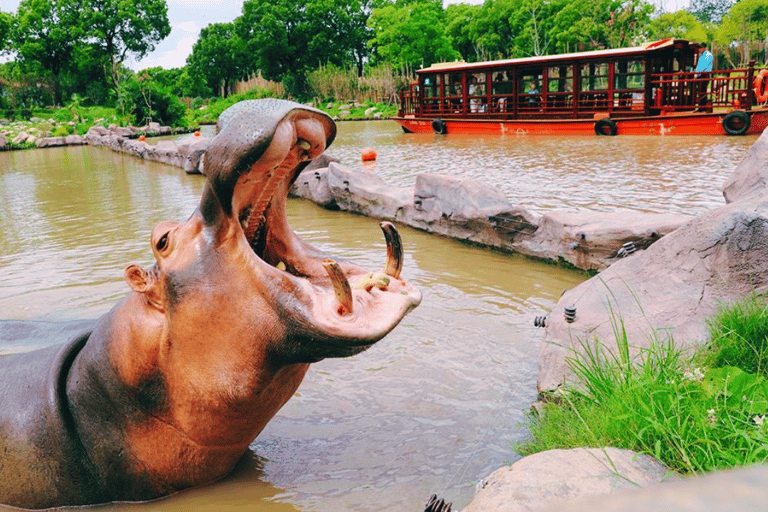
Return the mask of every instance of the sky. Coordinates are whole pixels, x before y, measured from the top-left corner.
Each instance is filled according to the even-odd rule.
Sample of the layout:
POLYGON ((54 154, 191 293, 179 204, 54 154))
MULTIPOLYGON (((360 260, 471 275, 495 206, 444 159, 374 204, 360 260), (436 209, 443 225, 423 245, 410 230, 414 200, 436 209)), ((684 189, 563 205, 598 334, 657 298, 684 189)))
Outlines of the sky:
MULTIPOLYGON (((193 45, 198 39, 201 29, 212 23, 231 22, 241 15, 242 11, 243 0, 166 0, 168 7, 168 16, 172 31, 168 37, 157 45, 155 50, 140 61, 131 59, 124 64, 135 71, 158 66, 168 69, 184 67, 187 56, 191 54, 193 45)), ((672 12, 686 7, 689 0, 662 0, 666 5, 666 10, 672 12)), ((0 11, 15 12, 20 0, 0 0, 0 11)), ((465 3, 478 4, 484 0, 461 0, 465 3)), ((445 4, 458 3, 460 0, 443 0, 445 4)))

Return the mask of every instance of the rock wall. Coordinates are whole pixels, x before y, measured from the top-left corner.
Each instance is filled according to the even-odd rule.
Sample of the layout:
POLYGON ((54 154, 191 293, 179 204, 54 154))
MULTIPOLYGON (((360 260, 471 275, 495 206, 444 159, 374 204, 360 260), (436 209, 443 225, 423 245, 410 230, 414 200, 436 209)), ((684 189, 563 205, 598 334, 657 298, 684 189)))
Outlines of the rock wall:
POLYGON ((570 212, 549 212, 542 214, 512 204, 499 189, 477 180, 427 174, 417 175, 414 190, 391 187, 375 174, 354 171, 336 162, 329 162, 328 167, 310 166, 297 179, 291 192, 294 196, 306 198, 326 207, 399 222, 424 231, 556 263, 564 262, 582 270, 597 270, 605 268, 618 258, 646 248, 687 221, 685 216, 632 213, 570 212))
POLYGON ((597 339, 610 350, 617 349, 613 326, 622 321, 630 344, 636 350, 648 347, 653 339, 672 337, 679 348, 700 344, 707 340, 706 320, 722 304, 737 300, 752 291, 762 292, 768 290, 768 196, 764 179, 768 149, 768 133, 764 132, 724 186, 732 202, 688 222, 649 247, 615 263, 591 279, 564 293, 546 321, 546 331, 539 358, 537 387, 540 392, 554 390, 572 377, 565 362, 565 358, 581 352, 581 342, 597 339), (570 324, 565 317, 565 307, 576 307, 575 320, 570 324))
MULTIPOLYGON (((90 128, 84 139, 87 144, 98 147, 102 147, 142 159, 149 160, 179 167, 189 174, 202 174, 204 170, 204 156, 210 139, 203 137, 196 137, 194 141, 178 144, 172 141, 160 141, 155 145, 133 138, 138 131, 144 131, 144 129, 112 127, 108 129, 103 127, 95 126, 90 128)), ((151 126, 157 123, 151 123, 148 127, 154 129, 154 133, 170 132, 170 127, 151 126)))

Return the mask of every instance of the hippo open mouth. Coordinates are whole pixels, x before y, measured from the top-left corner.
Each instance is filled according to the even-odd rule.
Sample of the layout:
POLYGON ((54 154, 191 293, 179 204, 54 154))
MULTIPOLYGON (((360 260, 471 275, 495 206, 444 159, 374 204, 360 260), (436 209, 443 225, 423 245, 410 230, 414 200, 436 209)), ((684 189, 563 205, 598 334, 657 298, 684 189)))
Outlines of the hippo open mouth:
POLYGON ((316 342, 320 339, 333 339, 335 349, 309 355, 303 350, 302 360, 313 361, 323 357, 345 356, 362 350, 385 335, 403 315, 421 301, 420 292, 400 280, 403 253, 399 235, 391 223, 385 222, 381 224, 387 244, 387 258, 382 272, 371 272, 350 263, 328 259, 317 250, 300 240, 288 223, 286 205, 289 189, 303 168, 326 149, 335 138, 336 128, 332 120, 323 112, 283 100, 242 101, 224 112, 219 118, 219 132, 208 147, 205 164, 208 185, 201 201, 200 210, 207 224, 213 227, 219 241, 231 237, 244 239, 258 262, 251 262, 259 273, 282 282, 275 290, 292 289, 293 297, 277 292, 271 300, 292 321, 290 328, 308 334, 316 342))

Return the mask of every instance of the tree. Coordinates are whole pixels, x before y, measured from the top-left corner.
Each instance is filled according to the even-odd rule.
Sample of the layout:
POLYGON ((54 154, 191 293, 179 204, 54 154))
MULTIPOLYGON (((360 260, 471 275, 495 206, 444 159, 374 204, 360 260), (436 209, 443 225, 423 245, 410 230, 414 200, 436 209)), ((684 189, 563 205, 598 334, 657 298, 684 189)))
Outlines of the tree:
POLYGON ((192 54, 186 59, 191 75, 201 77, 205 82, 208 88, 217 96, 220 92, 223 97, 228 96, 235 81, 247 74, 248 68, 247 64, 249 60, 245 51, 245 46, 242 40, 235 33, 235 23, 215 23, 202 29, 200 37, 193 47, 192 54))
POLYGON ((709 38, 705 28, 694 15, 686 11, 682 10, 672 13, 666 13, 652 20, 648 27, 648 35, 650 40, 658 40, 671 37, 686 39, 692 41, 707 41, 709 38))
POLYGON ((480 51, 475 41, 473 27, 475 22, 482 11, 483 7, 480 5, 472 5, 464 3, 449 4, 445 10, 445 33, 451 40, 454 49, 458 51, 461 56, 465 61, 474 62, 480 60, 480 51))
POLYGON ((9 49, 10 45, 10 36, 13 16, 11 14, 4 12, 0 11, 0 54, 4 53, 9 49))
POLYGON ((768 32, 768 0, 739 0, 728 12, 723 18, 722 22, 716 33, 716 41, 724 46, 736 45, 741 48, 741 58, 740 67, 746 65, 751 55, 750 48, 756 43, 763 45, 768 44, 766 39, 768 32))
POLYGON ((722 19, 736 0, 691 0, 688 11, 701 22, 720 23, 722 19))
POLYGON ((445 33, 444 12, 440 1, 426 0, 409 1, 399 0, 395 3, 374 9, 368 22, 374 34, 370 44, 376 51, 380 58, 396 67, 414 69, 419 66, 428 66, 436 62, 455 60, 461 56, 453 49, 450 39, 445 33))
POLYGON ((243 6, 243 14, 235 21, 236 33, 244 42, 246 50, 253 63, 249 72, 260 70, 267 80, 283 81, 290 93, 297 96, 305 95, 308 91, 306 73, 322 64, 346 65, 354 59, 360 73, 367 54, 368 29, 365 24, 370 0, 246 0, 243 6))
POLYGON ((567 51, 625 47, 639 43, 645 38, 643 31, 650 21, 650 15, 655 7, 640 0, 629 0, 625 2, 613 0, 574 0, 567 3, 555 16, 551 34, 556 43, 555 51, 560 52, 567 51))
POLYGON ((84 34, 80 22, 80 5, 78 0, 23 0, 17 10, 15 28, 11 35, 19 59, 26 71, 50 75, 53 81, 53 101, 57 104, 62 105, 61 75, 72 63, 76 47, 82 43, 84 34))
POLYGON ((154 50, 156 44, 168 36, 171 30, 167 15, 167 5, 165 0, 85 0, 87 4, 82 16, 84 25, 88 29, 87 35, 94 40, 94 45, 107 55, 110 61, 110 75, 115 88, 119 88, 120 78, 120 66, 130 54, 138 60, 154 50))

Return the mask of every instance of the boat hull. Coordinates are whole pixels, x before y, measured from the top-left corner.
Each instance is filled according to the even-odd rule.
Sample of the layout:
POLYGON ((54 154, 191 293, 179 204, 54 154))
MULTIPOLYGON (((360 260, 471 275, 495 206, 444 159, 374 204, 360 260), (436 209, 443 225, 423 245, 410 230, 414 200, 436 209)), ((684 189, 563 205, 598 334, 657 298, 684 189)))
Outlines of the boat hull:
MULTIPOLYGON (((577 135, 596 135, 595 125, 600 120, 590 119, 507 120, 495 119, 459 119, 445 118, 441 119, 405 116, 391 118, 403 127, 404 131, 418 133, 434 132, 439 133, 476 135, 485 134, 577 135), (441 122, 443 125, 433 126, 435 121, 441 122)), ((654 116, 611 119, 615 126, 615 135, 729 135, 722 122, 730 112, 703 113, 693 112, 654 116)), ((743 134, 760 134, 768 125, 768 108, 744 112, 750 116, 750 126, 743 134)))

